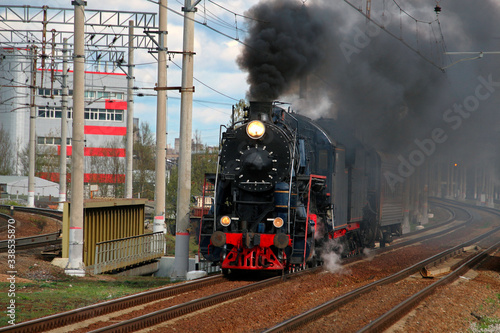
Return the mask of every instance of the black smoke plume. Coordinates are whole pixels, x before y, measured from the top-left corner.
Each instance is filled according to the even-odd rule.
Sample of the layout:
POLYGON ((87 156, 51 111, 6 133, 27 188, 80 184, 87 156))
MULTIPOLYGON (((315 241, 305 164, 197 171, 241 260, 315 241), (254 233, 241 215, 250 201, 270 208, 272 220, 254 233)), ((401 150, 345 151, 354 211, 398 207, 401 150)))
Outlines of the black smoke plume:
POLYGON ((291 83, 296 82, 313 71, 322 60, 323 53, 320 46, 324 32, 325 26, 310 16, 310 10, 304 6, 297 6, 296 2, 286 1, 268 1, 260 4, 251 10, 251 15, 258 18, 257 22, 252 20, 250 27, 250 36, 246 41, 248 46, 238 60, 240 67, 248 70, 249 74, 248 80, 251 86, 248 98, 256 100, 272 100, 277 98, 288 88, 291 83))
POLYGON ((500 51, 499 5, 493 0, 472 3, 466 0, 440 1, 441 11, 438 15, 434 10, 436 3, 432 1, 398 1, 372 2, 371 19, 383 26, 383 30, 360 14, 364 1, 352 1, 354 8, 345 1, 311 0, 306 2, 285 0, 267 0, 255 5, 245 14, 254 19, 248 21, 249 32, 244 41, 246 46, 238 59, 239 67, 248 72, 249 93, 248 98, 252 100, 298 99, 299 86, 307 86, 307 96, 298 103, 302 112, 312 117, 334 117, 347 128, 351 129, 363 140, 381 149, 401 153, 415 148, 415 141, 431 138, 434 130, 441 128, 448 139, 436 145, 436 149, 456 150, 465 160, 472 156, 476 159, 485 152, 486 142, 494 142, 499 139, 500 115, 498 108, 500 97, 500 86, 493 86, 487 98, 479 100, 479 105, 465 117, 454 111, 454 105, 463 104, 468 96, 474 96, 481 79, 491 77, 492 82, 500 82, 500 55, 485 55, 482 59, 458 61, 475 55, 446 55, 445 51, 500 51), (450 116, 462 118, 459 126, 457 118, 452 122, 450 116))

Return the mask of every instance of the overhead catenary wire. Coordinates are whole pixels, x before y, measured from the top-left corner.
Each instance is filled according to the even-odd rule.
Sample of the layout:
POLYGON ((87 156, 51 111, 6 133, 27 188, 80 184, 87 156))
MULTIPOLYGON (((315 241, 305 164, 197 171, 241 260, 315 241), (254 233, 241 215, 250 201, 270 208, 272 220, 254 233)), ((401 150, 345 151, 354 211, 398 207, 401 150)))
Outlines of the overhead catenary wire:
POLYGON ((402 7, 396 0, 393 0, 394 4, 399 8, 401 12, 405 14, 416 22, 423 23, 428 23, 428 24, 436 22, 439 19, 437 19, 430 21, 421 20, 416 18, 407 11, 404 9, 402 7))
MULTIPOLYGON (((225 37, 235 41, 245 46, 246 47, 253 49, 253 47, 237 38, 229 35, 197 20, 193 19, 193 22, 197 23, 221 35, 225 37)), ((179 16, 184 17, 184 14, 177 11, 167 6, 167 10, 179 16)), ((161 5, 157 1, 153 0, 146 0, 149 2, 153 3, 157 5, 161 5)))
POLYGON ((435 67, 441 71, 444 72, 444 68, 440 66, 420 52, 407 42, 401 37, 401 38, 397 36, 392 32, 390 31, 385 27, 377 22, 372 18, 367 16, 365 13, 361 12, 348 0, 344 0, 345 4, 346 3, 362 15, 368 20, 384 31, 392 37, 401 43, 409 49, 428 63, 435 67))
POLYGON ((245 15, 239 14, 219 4, 212 0, 207 0, 211 3, 225 10, 234 15, 239 16, 243 18, 259 22, 265 22, 265 21, 258 19, 254 17, 252 17, 245 15))
MULTIPOLYGON (((443 51, 446 52, 446 44, 442 30, 441 24, 439 18, 439 16, 436 16, 436 19, 432 20, 433 21, 417 19, 414 15, 412 15, 399 4, 396 0, 392 0, 395 5, 399 8, 400 12, 400 13, 404 14, 410 18, 415 21, 416 27, 417 49, 419 41, 418 36, 418 23, 427 24, 431 27, 432 32, 434 33, 434 37, 437 43, 438 38, 437 37, 434 32, 434 29, 432 25, 433 23, 437 23, 439 29, 441 42, 442 44, 443 51)), ((401 32, 401 39, 402 37, 402 25, 400 21, 401 28, 400 26, 401 32)), ((449 67, 450 66, 445 66, 447 67, 442 67, 442 69, 449 67)), ((438 14, 438 12, 435 13, 438 14)))
MULTIPOLYGON (((223 96, 236 101, 239 101, 239 99, 234 98, 223 93, 219 91, 214 88, 211 87, 198 79, 194 77, 193 78, 194 80, 198 82, 204 86, 217 93, 223 96)), ((172 60, 170 60, 174 65, 180 69, 182 69, 182 67, 177 64, 172 60)))

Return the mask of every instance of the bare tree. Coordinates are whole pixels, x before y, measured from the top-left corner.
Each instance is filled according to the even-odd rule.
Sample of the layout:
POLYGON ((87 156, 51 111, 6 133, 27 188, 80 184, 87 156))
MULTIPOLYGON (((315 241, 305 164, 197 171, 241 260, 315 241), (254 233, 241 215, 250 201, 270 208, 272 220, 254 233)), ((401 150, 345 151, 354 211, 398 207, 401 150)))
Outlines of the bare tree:
POLYGON ((1 155, 0 162, 0 175, 11 175, 13 172, 13 156, 11 148, 12 144, 9 133, 4 129, 0 123, 0 157, 1 155))
POLYGON ((103 197, 115 197, 115 198, 123 196, 124 190, 123 175, 125 171, 125 165, 122 157, 120 157, 119 148, 122 148, 123 146, 120 140, 116 139, 106 142, 103 156, 90 156, 90 170, 91 174, 96 176, 89 180, 91 183, 99 185, 99 195, 103 197))
MULTIPOLYGON (((58 181, 56 175, 59 171, 59 157, 57 154, 57 150, 56 146, 42 145, 37 145, 36 149, 35 162, 35 176, 43 178, 52 181, 58 181)), ((23 150, 20 157, 21 165, 21 174, 25 176, 29 175, 29 144, 27 144, 23 150)))
MULTIPOLYGON (((245 112, 245 108, 249 107, 248 106, 245 100, 241 99, 240 99, 237 104, 236 103, 233 107, 234 112, 233 115, 234 119, 233 120, 235 123, 239 121, 243 120, 245 112)), ((228 124, 231 125, 231 122, 228 124)))
POLYGON ((108 169, 107 173, 112 175, 110 180, 113 185, 112 187, 113 195, 116 198, 124 196, 124 185, 125 163, 124 159, 119 156, 118 148, 122 147, 119 141, 116 140, 109 143, 108 146, 110 148, 108 156, 108 169))
POLYGON ((133 174, 134 192, 139 194, 141 198, 147 198, 153 201, 154 197, 155 167, 155 143, 154 136, 150 128, 148 123, 143 122, 137 130, 134 145, 134 176, 133 174))

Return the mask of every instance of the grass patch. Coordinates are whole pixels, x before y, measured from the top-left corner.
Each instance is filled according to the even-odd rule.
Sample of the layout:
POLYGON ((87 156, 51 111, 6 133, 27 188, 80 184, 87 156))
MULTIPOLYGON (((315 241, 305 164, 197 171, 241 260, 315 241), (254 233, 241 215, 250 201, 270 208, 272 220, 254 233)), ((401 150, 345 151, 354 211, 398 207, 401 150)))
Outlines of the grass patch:
POLYGON ((474 333, 487 333, 500 332, 500 319, 491 318, 487 317, 483 317, 479 323, 472 323, 470 327, 469 332, 474 333))
MULTIPOLYGON (((118 277, 112 281, 94 281, 68 277, 67 281, 60 281, 54 282, 46 281, 42 281, 31 283, 16 283, 15 298, 16 302, 15 317, 15 323, 19 323, 25 321, 81 307, 140 292, 146 290, 164 286, 170 283, 169 278, 147 277, 118 277)), ((0 285, 0 303, 4 309, 0 318, 0 326, 4 326, 8 325, 9 318, 7 317, 6 308, 10 301, 8 295, 9 283, 3 281, 0 285)))
MULTIPOLYGON (((496 312, 500 305, 500 293, 496 293, 491 297, 487 297, 484 301, 484 306, 482 303, 479 307, 479 313, 489 313, 490 316, 486 315, 481 316, 479 321, 474 322, 470 324, 469 333, 487 333, 500 332, 500 319, 491 317, 492 314, 496 312)), ((487 289, 491 289, 491 286, 487 284, 487 289)))
POLYGON ((25 207, 26 205, 18 201, 14 200, 4 200, 2 204, 4 205, 13 206, 18 206, 25 207))
POLYGON ((41 216, 33 216, 35 217, 30 217, 30 222, 37 226, 40 231, 43 231, 47 224, 47 220, 45 217, 41 216))

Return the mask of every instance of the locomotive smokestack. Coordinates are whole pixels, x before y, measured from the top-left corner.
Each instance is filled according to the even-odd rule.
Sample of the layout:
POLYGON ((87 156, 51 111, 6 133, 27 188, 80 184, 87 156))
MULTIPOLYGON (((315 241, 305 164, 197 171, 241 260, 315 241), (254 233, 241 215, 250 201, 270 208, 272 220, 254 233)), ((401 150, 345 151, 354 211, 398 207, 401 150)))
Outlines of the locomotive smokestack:
POLYGON ((268 121, 271 119, 272 106, 272 102, 264 102, 250 101, 250 106, 248 114, 249 119, 252 120, 259 119, 257 120, 268 121))

